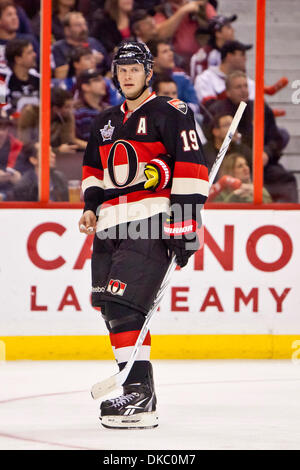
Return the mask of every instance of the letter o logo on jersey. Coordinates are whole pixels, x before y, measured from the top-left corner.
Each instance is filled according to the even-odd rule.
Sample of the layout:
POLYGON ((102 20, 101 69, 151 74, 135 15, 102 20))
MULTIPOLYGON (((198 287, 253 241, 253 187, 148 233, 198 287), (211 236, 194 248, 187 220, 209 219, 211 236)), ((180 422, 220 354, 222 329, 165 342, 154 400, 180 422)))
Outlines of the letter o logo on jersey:
MULTIPOLYGON (((107 161, 107 166, 109 175, 114 186, 121 188, 125 187, 132 183, 136 177, 138 172, 138 157, 136 152, 132 144, 127 141, 123 140, 117 140, 113 145, 110 150, 107 161), (127 164, 128 169, 127 174, 125 181, 118 181, 116 174, 116 166, 117 166, 115 161, 118 156, 117 154, 119 145, 123 149, 118 151, 125 151, 126 157, 123 164, 127 164)), ((122 159, 119 159, 118 165, 122 165, 122 159)))
POLYGON ((111 279, 107 287, 107 291, 114 295, 118 295, 122 296, 127 286, 127 284, 119 280, 115 280, 111 279))

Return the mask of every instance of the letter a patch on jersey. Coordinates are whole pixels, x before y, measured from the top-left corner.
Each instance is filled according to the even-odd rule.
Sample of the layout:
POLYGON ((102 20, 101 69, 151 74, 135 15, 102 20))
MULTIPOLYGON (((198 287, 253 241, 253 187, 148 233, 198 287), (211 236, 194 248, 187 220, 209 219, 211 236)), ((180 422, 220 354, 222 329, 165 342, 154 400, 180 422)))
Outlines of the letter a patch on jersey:
POLYGON ((140 117, 139 122, 137 128, 136 134, 143 135, 147 135, 147 125, 146 118, 147 117, 144 116, 140 117))
POLYGON ((172 106, 179 111, 186 115, 188 110, 188 107, 186 103, 178 99, 175 99, 168 101, 168 104, 172 106))

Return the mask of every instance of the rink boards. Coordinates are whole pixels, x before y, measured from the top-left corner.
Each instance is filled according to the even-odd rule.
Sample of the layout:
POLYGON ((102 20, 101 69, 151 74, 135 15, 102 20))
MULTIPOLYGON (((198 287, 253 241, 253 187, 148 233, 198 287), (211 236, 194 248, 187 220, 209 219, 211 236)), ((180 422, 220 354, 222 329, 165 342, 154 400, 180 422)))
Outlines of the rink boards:
MULTIPOLYGON (((300 355, 300 326, 299 243, 300 210, 210 210, 204 212, 204 245, 184 269, 175 271, 168 291, 151 325, 153 359, 216 358, 291 358, 300 355)), ((0 212, 1 223, 0 272, 1 291, 0 318, 0 358, 14 359, 113 359, 104 323, 99 312, 90 305, 90 262, 92 238, 79 233, 76 226, 82 210, 74 209, 5 209, 0 212)))

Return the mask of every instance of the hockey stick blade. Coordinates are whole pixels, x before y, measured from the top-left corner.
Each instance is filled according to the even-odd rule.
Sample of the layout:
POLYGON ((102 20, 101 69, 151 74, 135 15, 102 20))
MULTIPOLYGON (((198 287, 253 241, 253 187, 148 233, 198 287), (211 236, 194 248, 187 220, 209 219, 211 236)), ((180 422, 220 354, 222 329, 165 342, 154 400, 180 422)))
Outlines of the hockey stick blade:
MULTIPOLYGON (((140 347, 143 343, 147 333, 150 321, 157 309, 169 284, 171 276, 176 267, 175 257, 173 257, 162 283, 142 328, 136 342, 130 357, 125 367, 118 373, 92 386, 91 394, 94 399, 97 399, 109 393, 119 386, 123 385, 127 378, 137 355, 140 347)), ((209 187, 213 184, 215 177, 218 172, 230 144, 246 107, 247 106, 245 102, 241 102, 235 114, 232 122, 228 130, 218 154, 209 174, 209 187)))

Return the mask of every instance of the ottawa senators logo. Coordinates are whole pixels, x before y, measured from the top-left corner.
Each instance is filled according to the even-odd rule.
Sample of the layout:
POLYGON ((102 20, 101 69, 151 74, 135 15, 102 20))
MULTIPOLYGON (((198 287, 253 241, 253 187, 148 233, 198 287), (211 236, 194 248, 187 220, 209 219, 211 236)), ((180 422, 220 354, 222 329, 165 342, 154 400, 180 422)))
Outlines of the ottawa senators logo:
POLYGON ((178 99, 175 99, 168 101, 168 104, 172 106, 179 111, 186 115, 188 110, 188 107, 186 103, 178 99))
POLYGON ((111 279, 107 287, 107 291, 114 295, 118 295, 123 296, 125 290, 127 286, 127 284, 120 281, 111 279))

